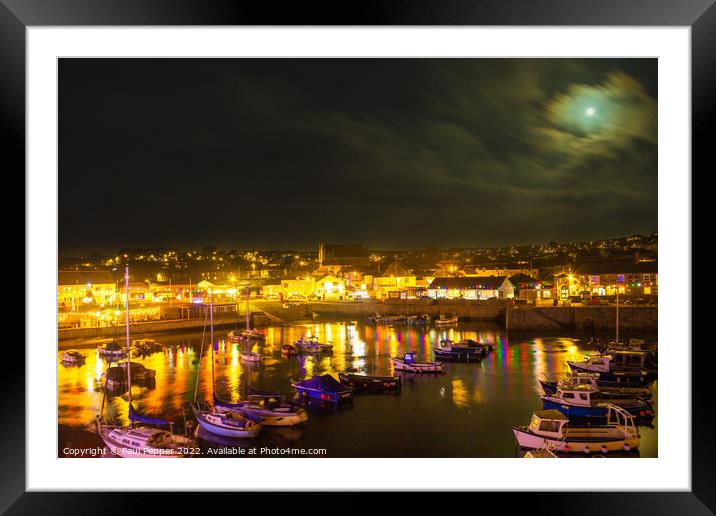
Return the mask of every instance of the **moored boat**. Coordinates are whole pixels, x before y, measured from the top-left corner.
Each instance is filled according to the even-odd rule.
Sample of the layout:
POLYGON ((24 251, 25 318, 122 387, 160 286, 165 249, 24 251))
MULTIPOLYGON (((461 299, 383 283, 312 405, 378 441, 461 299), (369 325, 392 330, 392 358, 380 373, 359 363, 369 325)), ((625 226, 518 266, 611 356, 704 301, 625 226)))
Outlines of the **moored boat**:
POLYGON ((308 414, 304 408, 295 403, 287 402, 282 396, 264 395, 251 395, 247 401, 242 401, 235 403, 230 403, 219 400, 214 396, 214 406, 222 407, 239 411, 243 414, 251 414, 261 418, 262 425, 267 426, 291 426, 300 424, 308 420, 308 414))
POLYGON ((646 383, 656 378, 656 366, 653 353, 628 351, 615 351, 609 353, 586 357, 582 362, 566 361, 573 372, 593 372, 600 373, 600 378, 606 381, 621 383, 646 383))
POLYGON ((97 431, 111 454, 123 458, 171 458, 192 457, 190 450, 194 447, 192 439, 179 435, 173 434, 168 431, 150 427, 127 427, 104 425, 98 422, 97 431))
POLYGON ((127 350, 115 342, 113 341, 102 346, 98 347, 98 351, 101 356, 105 357, 116 358, 120 358, 126 356, 127 350))
POLYGON ((406 352, 402 358, 396 357, 389 357, 396 371, 402 371, 418 373, 440 373, 444 372, 444 367, 442 362, 419 362, 415 361, 415 356, 413 352, 406 352))
POLYGON ((298 355, 298 350, 296 346, 291 344, 284 344, 281 349, 281 353, 286 356, 292 357, 298 355))
POLYGON ((332 351, 333 345, 329 343, 322 343, 314 336, 306 338, 305 336, 301 336, 298 340, 294 341, 293 344, 298 350, 311 353, 315 353, 326 352, 332 351))
POLYGON ((627 451, 637 449, 640 443, 640 436, 632 416, 620 407, 615 405, 610 405, 606 425, 577 425, 572 423, 567 416, 557 410, 543 410, 534 412, 529 426, 517 426, 512 428, 519 447, 527 449, 541 449, 545 448, 564 453, 586 453, 597 452, 606 453, 610 451, 627 451))
POLYGON ((291 382, 292 386, 297 390, 299 398, 305 400, 318 400, 323 402, 338 403, 351 402, 353 395, 352 389, 344 385, 328 374, 320 375, 304 380, 291 382))
POLYGON ((540 383, 546 395, 551 395, 556 393, 559 386, 566 385, 590 385, 594 390, 609 395, 625 397, 633 396, 648 400, 652 396, 651 392, 647 387, 636 385, 632 386, 620 385, 619 384, 613 385, 609 382, 602 383, 599 373, 583 373, 571 373, 563 379, 559 380, 539 379, 540 383))
POLYGON ((420 315, 412 315, 406 317, 406 323, 413 326, 419 326, 426 325, 430 324, 431 320, 430 315, 426 314, 420 315))
MULTIPOLYGON (((156 376, 156 371, 152 369, 147 368, 141 364, 136 362, 131 362, 131 363, 129 368, 131 372, 131 379, 134 381, 142 381, 153 380, 156 376)), ((120 368, 126 373, 128 365, 128 362, 120 362, 116 365, 120 368)))
POLYGON ((558 387, 556 393, 552 395, 545 395, 541 397, 545 409, 556 409, 570 417, 603 418, 607 416, 611 405, 617 405, 631 415, 644 418, 653 416, 653 408, 646 400, 636 397, 620 397, 608 395, 596 391, 589 385, 564 385, 558 387))
POLYGON ((442 314, 437 318, 435 319, 434 324, 438 326, 440 326, 453 325, 458 323, 458 316, 448 317, 443 314, 442 314))
POLYGON ((240 351, 239 354, 241 360, 248 362, 261 362, 262 358, 262 354, 258 352, 246 351, 240 351))
POLYGON ((206 430, 214 434, 226 437, 235 438, 254 438, 259 434, 262 428, 262 418, 252 414, 238 410, 217 405, 211 406, 206 403, 195 401, 192 404, 192 409, 199 425, 206 430))
POLYGON ((77 365, 85 363, 85 356, 79 352, 75 350, 68 350, 63 353, 61 357, 61 361, 65 364, 72 365, 77 365))
POLYGON ((435 356, 436 360, 464 362, 480 361, 483 355, 481 347, 465 345, 448 340, 444 340, 440 342, 440 346, 432 349, 435 356))
POLYGON ((400 392, 402 385, 400 376, 372 376, 355 372, 339 372, 339 379, 342 384, 351 388, 356 392, 367 392, 371 393, 384 392, 400 392))

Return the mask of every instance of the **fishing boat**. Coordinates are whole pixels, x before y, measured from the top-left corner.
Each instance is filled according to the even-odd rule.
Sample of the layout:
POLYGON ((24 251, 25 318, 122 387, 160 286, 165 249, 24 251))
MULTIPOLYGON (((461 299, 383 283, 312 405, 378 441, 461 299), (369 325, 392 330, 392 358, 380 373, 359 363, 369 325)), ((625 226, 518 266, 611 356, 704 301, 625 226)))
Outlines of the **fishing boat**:
POLYGON ((582 362, 566 361, 573 372, 591 372, 600 373, 600 378, 606 381, 621 383, 646 383, 656 378, 656 364, 653 360, 653 355, 649 353, 636 351, 615 351, 609 353, 586 357, 582 362))
POLYGON ((98 349, 99 354, 104 357, 115 358, 120 358, 125 356, 128 354, 128 350, 122 347, 118 344, 113 341, 101 346, 98 349))
MULTIPOLYGON (((197 399, 198 393, 198 385, 200 376, 197 371, 194 399, 191 404, 194 415, 200 427, 209 432, 220 436, 234 438, 254 438, 259 434, 262 428, 262 418, 253 414, 215 403, 213 405, 197 399)), ((211 372, 212 396, 213 400, 217 400, 214 390, 214 343, 213 320, 213 298, 209 292, 210 304, 209 308, 210 322, 211 372)), ((203 353, 204 344, 203 336, 200 351, 200 357, 203 353)))
POLYGON ((394 357, 389 357, 396 371, 403 371, 417 373, 440 373, 444 372, 444 367, 442 362, 419 362, 415 361, 415 354, 412 352, 406 352, 402 358, 394 357))
POLYGON ((315 400, 337 404, 340 403, 351 402, 353 397, 353 393, 352 389, 344 385, 328 374, 320 375, 309 379, 298 381, 292 381, 291 385, 297 390, 299 399, 302 399, 306 401, 315 400))
POLYGON ((298 350, 296 346, 292 344, 284 344, 281 349, 281 353, 286 356, 291 357, 297 356, 298 354, 298 350))
POLYGON ((451 317, 447 317, 443 314, 442 314, 437 318, 435 319, 434 324, 438 326, 442 326, 453 325, 458 323, 458 317, 456 316, 451 317))
POLYGON ((339 372, 339 380, 342 384, 347 386, 354 390, 354 392, 371 393, 391 392, 395 393, 400 391, 402 386, 401 379, 399 376, 371 376, 366 374, 355 372, 339 372))
POLYGON ((534 412, 529 426, 519 426, 513 427, 513 432, 518 443, 521 448, 534 450, 546 448, 563 453, 586 453, 597 452, 606 453, 610 451, 630 451, 638 448, 640 443, 640 437, 632 415, 617 405, 610 405, 605 425, 575 425, 561 412, 557 410, 543 410, 534 412))
POLYGON ((651 398, 651 392, 647 387, 641 386, 628 386, 612 385, 608 384, 604 385, 600 383, 600 373, 572 373, 560 380, 539 379, 539 380, 545 394, 550 395, 555 394, 559 386, 568 385, 589 385, 596 391, 602 392, 606 394, 624 397, 633 396, 645 399, 651 398))
POLYGON ((653 409, 650 403, 643 399, 635 397, 620 397, 609 395, 596 391, 589 385, 564 385, 557 388, 556 394, 541 396, 545 409, 557 409, 569 417, 602 418, 607 416, 610 405, 617 404, 623 410, 633 416, 646 417, 653 417, 653 409))
POLYGON ((308 415, 305 409, 298 404, 285 401, 284 396, 264 395, 251 395, 247 401, 242 401, 235 403, 224 402, 214 397, 214 406, 222 407, 238 411, 243 414, 248 414, 259 417, 261 422, 265 426, 291 426, 301 424, 308 420, 308 415))
MULTIPOLYGON (((129 426, 110 425, 103 420, 104 396, 100 413, 96 419, 96 430, 110 452, 117 457, 177 458, 191 455, 191 450, 196 448, 193 440, 185 436, 174 434, 172 430, 173 422, 163 419, 147 417, 137 413, 134 409, 132 401, 132 386, 131 361, 126 368, 126 377, 128 397, 128 408, 129 426), (139 424, 157 426, 169 426, 169 431, 151 427, 134 427, 139 424)), ((130 349, 128 296, 125 296, 126 346, 126 354, 130 349)), ((125 265, 125 290, 129 293, 129 268, 125 265)), ((111 367, 107 370, 116 370, 124 372, 121 367, 111 367)))
POLYGON ((447 361, 465 362, 480 361, 483 355, 482 348, 461 343, 456 343, 450 340, 442 340, 439 346, 432 349, 435 356, 436 360, 447 361))
POLYGON ((68 350, 63 353, 61 357, 62 364, 73 365, 77 365, 85 363, 85 356, 78 351, 74 350, 68 350))

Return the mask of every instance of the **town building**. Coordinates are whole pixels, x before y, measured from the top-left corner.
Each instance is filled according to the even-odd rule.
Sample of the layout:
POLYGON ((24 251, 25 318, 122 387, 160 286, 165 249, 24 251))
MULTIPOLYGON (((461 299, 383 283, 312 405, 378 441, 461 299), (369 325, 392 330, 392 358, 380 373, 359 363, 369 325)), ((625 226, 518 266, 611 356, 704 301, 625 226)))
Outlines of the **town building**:
POLYGON ((441 277, 435 278, 427 289, 428 297, 435 298, 484 300, 489 299, 505 299, 514 297, 514 287, 507 276, 474 277, 441 277))
POLYGON ((58 271, 58 305, 59 309, 78 310, 84 307, 102 307, 116 303, 117 299, 117 283, 109 271, 58 271))
POLYGON ((315 282, 314 294, 321 300, 333 300, 344 299, 346 296, 346 287, 345 280, 336 276, 328 275, 315 282))

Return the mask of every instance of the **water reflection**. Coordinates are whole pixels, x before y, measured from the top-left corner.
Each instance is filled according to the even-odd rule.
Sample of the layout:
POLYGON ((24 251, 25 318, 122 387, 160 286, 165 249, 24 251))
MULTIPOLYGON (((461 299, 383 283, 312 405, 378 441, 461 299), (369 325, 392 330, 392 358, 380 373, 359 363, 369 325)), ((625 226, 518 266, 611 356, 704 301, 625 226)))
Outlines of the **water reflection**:
MULTIPOLYGON (((468 339, 495 344, 495 350, 477 364, 446 364, 446 375, 427 377, 403 375, 403 390, 399 396, 360 396, 352 409, 338 413, 312 413, 309 423, 282 436, 270 431, 260 438, 305 447, 326 447, 330 456, 439 456, 515 457, 515 446, 511 425, 528 424, 532 411, 541 408, 539 379, 544 376, 559 377, 568 371, 567 360, 581 360, 585 354, 597 352, 587 344, 589 336, 536 334, 507 335, 500 329, 470 323, 444 329, 340 322, 291 327, 267 327, 265 342, 256 343, 252 349, 264 355, 260 364, 241 361, 237 344, 227 340, 224 332, 217 330, 213 356, 208 342, 201 353, 202 332, 156 336, 163 347, 162 351, 131 359, 157 372, 154 386, 133 385, 132 396, 136 408, 143 413, 180 422, 191 413, 184 411, 195 395, 208 402, 212 396, 212 366, 216 396, 234 402, 244 399, 251 389, 291 393, 290 381, 354 368, 375 375, 394 375, 390 358, 412 349, 420 360, 433 360, 432 349, 443 339, 468 339), (302 336, 316 335, 321 342, 332 341, 333 353, 286 358, 281 353, 281 346, 302 336)), ((99 410, 104 393, 100 379, 108 364, 96 352, 96 343, 72 342, 69 346, 80 350, 87 358, 82 366, 63 366, 58 352, 58 424, 78 428, 91 424, 99 410)), ((127 393, 107 397, 104 415, 120 423, 127 423, 127 393)), ((641 457, 657 456, 657 431, 655 419, 653 428, 639 428, 642 435, 641 457)), ((627 336, 656 340, 656 335, 640 334, 627 336)))

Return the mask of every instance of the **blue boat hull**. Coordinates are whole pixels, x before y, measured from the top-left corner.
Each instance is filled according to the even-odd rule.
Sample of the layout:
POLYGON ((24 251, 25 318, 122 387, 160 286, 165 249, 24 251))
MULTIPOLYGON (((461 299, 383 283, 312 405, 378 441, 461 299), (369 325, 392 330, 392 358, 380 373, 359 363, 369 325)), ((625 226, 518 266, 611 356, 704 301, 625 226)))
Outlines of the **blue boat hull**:
MULTIPOLYGON (((609 410, 605 407, 595 406, 597 407, 588 407, 572 406, 561 403, 545 400, 543 400, 544 409, 556 409, 569 417, 598 418, 606 418, 609 410)), ((631 415, 637 417, 643 417, 651 415, 651 411, 650 407, 636 406, 622 408, 631 415)))
POLYGON ((233 429, 211 423, 196 413, 196 418, 200 426, 207 431, 220 436, 232 438, 251 438, 256 434, 243 428, 240 428, 233 429))

